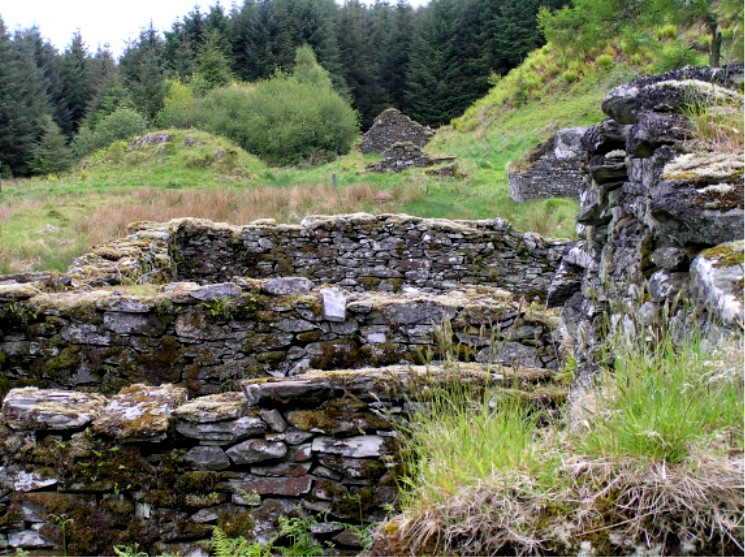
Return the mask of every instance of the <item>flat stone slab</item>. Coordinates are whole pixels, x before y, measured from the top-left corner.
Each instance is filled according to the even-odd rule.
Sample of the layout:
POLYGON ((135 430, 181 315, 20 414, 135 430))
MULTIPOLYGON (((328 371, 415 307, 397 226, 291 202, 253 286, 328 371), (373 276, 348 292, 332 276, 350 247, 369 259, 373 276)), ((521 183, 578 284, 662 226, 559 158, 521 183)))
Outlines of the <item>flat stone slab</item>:
POLYGON ((196 423, 185 421, 179 421, 176 425, 176 430, 186 437, 199 440, 201 445, 229 445, 247 438, 262 434, 268 429, 264 421, 257 417, 246 416, 236 419, 216 422, 196 423))
POLYGON ((246 405, 246 400, 244 395, 239 392, 226 392, 197 398, 187 402, 174 410, 174 414, 178 419, 193 423, 200 424, 211 423, 229 420, 234 420, 242 416, 246 405))
POLYGON ((287 454, 287 447, 283 442, 277 441, 269 441, 262 439, 252 439, 238 444, 227 450, 226 453, 234 463, 238 465, 255 463, 282 458, 287 454))
POLYGON ((314 285, 308 278, 302 277, 280 277, 267 280, 261 284, 261 291, 267 294, 276 296, 285 295, 294 295, 307 294, 313 289, 314 285))
POLYGON ((385 451, 385 439, 375 435, 365 435, 341 439, 336 439, 329 437, 318 437, 313 440, 312 445, 313 452, 324 453, 356 458, 380 457, 385 451))
POLYGON ((34 387, 29 387, 18 389, 13 389, 7 394, 3 403, 3 418, 6 424, 17 430, 67 430, 85 427, 101 412, 107 402, 106 398, 100 394, 71 391, 39 389, 34 387))
POLYGON ((187 391, 183 388, 167 385, 152 387, 138 384, 124 389, 118 394, 113 396, 108 404, 93 421, 93 428, 95 432, 124 441, 146 441, 155 442, 166 438, 172 410, 187 401, 187 391))

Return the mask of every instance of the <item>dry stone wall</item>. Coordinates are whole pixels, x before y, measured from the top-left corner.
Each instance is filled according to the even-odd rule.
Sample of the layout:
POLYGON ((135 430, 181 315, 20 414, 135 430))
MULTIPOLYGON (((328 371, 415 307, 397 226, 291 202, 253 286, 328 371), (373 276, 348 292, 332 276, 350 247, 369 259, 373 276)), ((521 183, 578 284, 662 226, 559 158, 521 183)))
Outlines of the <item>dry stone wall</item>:
POLYGON ((587 128, 570 128, 561 130, 533 150, 524 164, 525 169, 515 169, 512 164, 509 173, 509 188, 510 196, 514 201, 522 202, 532 199, 543 199, 557 197, 577 198, 584 179, 584 174, 582 168, 585 152, 582 142, 587 128))
POLYGON ((442 357, 441 350, 459 345, 457 352, 464 360, 553 368, 557 367, 557 351, 552 338, 557 318, 550 312, 513 300, 509 292, 485 287, 456 289, 445 295, 416 293, 400 294, 349 292, 337 287, 313 288, 313 282, 301 276, 263 280, 237 279, 233 282, 212 284, 174 283, 165 286, 121 287, 83 291, 43 292, 32 283, 0 286, 0 366, 3 389, 28 385, 57 388, 75 388, 111 392, 138 381, 153 385, 172 383, 186 387, 190 392, 206 394, 225 389, 244 378, 295 375, 309 369, 332 369, 423 362, 442 357), (445 324, 448 333, 439 332, 445 324))
POLYGON ((517 232, 505 220, 452 221, 395 215, 356 214, 336 217, 313 217, 305 219, 301 225, 254 225, 241 227, 219 226, 200 220, 174 221, 171 226, 178 279, 202 282, 221 282, 236 276, 262 278, 293 275, 306 277, 316 284, 333 283, 346 289, 397 291, 411 287, 428 291, 445 292, 459 285, 482 285, 506 289, 517 296, 544 298, 568 241, 545 239, 535 234, 517 232))
POLYGON ((430 128, 422 125, 412 120, 396 109, 390 108, 382 112, 375 120, 372 126, 362 137, 361 152, 366 153, 384 153, 397 143, 406 142, 422 148, 434 137, 434 131, 430 128))
POLYGON ((340 549, 361 547, 352 527, 381 520, 396 499, 399 434, 394 424, 410 411, 410 393, 453 380, 454 374, 462 383, 502 385, 523 390, 539 404, 561 395, 562 389, 551 384, 547 370, 522 370, 467 364, 455 369, 406 367, 310 373, 298 378, 242 381, 241 390, 190 399, 185 389, 168 385, 157 387, 133 385, 112 396, 66 390, 17 389, 10 392, 3 402, 0 453, 0 541, 14 549, 63 551, 72 555, 111 555, 115 544, 134 546, 151 554, 208 555, 212 527, 219 526, 228 536, 253 535, 261 542, 276 536, 280 517, 299 517, 313 523, 311 531, 321 543, 332 542, 340 549))
POLYGON ((562 330, 577 346, 576 354, 580 362, 592 354, 600 326, 619 307, 624 309, 610 319, 632 336, 640 335, 642 328, 659 324, 661 307, 673 305, 676 320, 686 319, 681 302, 696 303, 703 300, 721 324, 739 329, 745 321, 743 310, 743 163, 742 152, 716 152, 696 140, 682 112, 693 103, 742 111, 742 63, 713 70, 709 68, 691 68, 640 79, 612 90, 603 102, 603 109, 611 118, 589 129, 584 138, 586 179, 580 194, 580 211, 577 217, 580 241, 565 254, 548 298, 556 306, 565 302, 562 330))

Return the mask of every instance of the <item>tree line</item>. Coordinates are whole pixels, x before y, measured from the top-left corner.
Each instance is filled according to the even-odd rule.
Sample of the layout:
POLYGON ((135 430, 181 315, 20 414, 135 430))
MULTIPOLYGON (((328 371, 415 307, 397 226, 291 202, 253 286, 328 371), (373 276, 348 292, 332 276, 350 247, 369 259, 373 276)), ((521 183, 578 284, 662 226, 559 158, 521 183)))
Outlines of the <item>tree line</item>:
POLYGON ((155 124, 175 84, 184 84, 198 96, 232 83, 264 81, 280 71, 292 73, 297 48, 308 44, 329 76, 334 89, 355 108, 365 129, 383 109, 394 106, 423 123, 437 126, 446 123, 488 90, 490 75, 506 73, 544 41, 535 19, 542 6, 553 10, 568 3, 564 0, 435 0, 416 10, 403 0, 393 3, 381 0, 369 5, 353 0, 340 5, 333 0, 246 0, 227 11, 218 4, 203 12, 198 6, 177 20, 162 34, 150 24, 142 29, 137 38, 130 42, 117 60, 106 45, 91 53, 79 31, 61 53, 34 27, 9 33, 0 16, 0 174, 22 176, 59 170, 69 163, 62 154, 66 145, 79 156, 109 136, 92 133, 117 110, 117 125, 138 130, 142 121, 155 124))

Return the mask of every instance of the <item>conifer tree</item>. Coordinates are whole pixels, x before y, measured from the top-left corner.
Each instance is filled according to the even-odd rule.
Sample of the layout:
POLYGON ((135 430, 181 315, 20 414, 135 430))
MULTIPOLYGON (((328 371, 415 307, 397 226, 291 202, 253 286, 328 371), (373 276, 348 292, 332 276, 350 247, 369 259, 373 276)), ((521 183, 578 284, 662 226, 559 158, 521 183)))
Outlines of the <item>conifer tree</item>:
POLYGON ((124 84, 130 92, 130 96, 137 111, 151 119, 162 109, 165 92, 165 77, 162 62, 163 41, 151 22, 149 26, 141 31, 138 40, 128 45, 120 61, 120 70, 124 79, 124 84))
POLYGON ((45 118, 51 114, 51 109, 42 79, 35 62, 33 48, 25 41, 11 41, 0 17, 0 162, 3 175, 26 176, 32 174, 32 161, 37 142, 42 135, 45 118))
POLYGON ((35 174, 50 174, 62 172, 68 169, 72 163, 72 151, 67 145, 66 138, 51 116, 46 116, 43 120, 43 134, 41 140, 34 150, 31 168, 35 174))
POLYGON ((90 62, 86 48, 80 32, 76 31, 63 55, 62 64, 63 91, 70 112, 73 131, 77 131, 86 114, 88 106, 93 94, 90 81, 90 62))

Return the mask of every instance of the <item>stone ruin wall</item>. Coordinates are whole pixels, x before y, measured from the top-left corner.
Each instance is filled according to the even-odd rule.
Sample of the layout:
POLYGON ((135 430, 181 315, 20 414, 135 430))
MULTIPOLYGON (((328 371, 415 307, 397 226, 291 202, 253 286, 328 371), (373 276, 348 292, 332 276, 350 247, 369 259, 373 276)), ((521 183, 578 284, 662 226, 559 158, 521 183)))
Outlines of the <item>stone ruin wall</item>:
POLYGON ((0 279, 0 363, 6 388, 30 385, 62 390, 15 389, 6 397, 0 454, 0 539, 20 548, 61 547, 61 532, 51 515, 72 517, 68 539, 78 553, 110 552, 109 543, 139 543, 143 549, 198 555, 214 524, 237 536, 252 527, 260 537, 276 532, 278 516, 326 515, 313 534, 351 548, 358 542, 337 520, 377 519, 395 494, 397 430, 390 423, 407 416, 407 393, 444 373, 438 365, 418 369, 413 364, 442 356, 438 349, 448 344, 460 360, 460 377, 483 381, 484 375, 544 405, 563 399, 563 388, 555 384, 558 347, 574 347, 580 370, 590 366, 600 323, 614 303, 623 302, 644 327, 650 324, 659 308, 680 296, 704 298, 724 324, 740 329, 743 322, 743 158, 691 153, 679 108, 690 96, 691 79, 737 90, 743 67, 722 70, 690 70, 643 79, 613 91, 602 106, 611 118, 583 134, 583 180, 577 242, 547 241, 536 235, 516 233, 505 221, 454 222, 389 215, 354 215, 310 218, 298 227, 261 222, 241 228, 191 219, 134 225, 128 237, 96 248, 63 273, 0 279), (538 307, 533 300, 562 308, 562 319, 538 307), (135 480, 119 486, 124 471, 135 480), (642 307, 628 305, 642 295, 642 307))
MULTIPOLYGON (((292 378, 242 381, 239 391, 188 399, 187 389, 166 385, 157 388, 134 384, 111 396, 67 390, 14 389, 4 400, 0 452, 0 538, 12 547, 34 550, 64 548, 72 555, 111 554, 113 545, 122 544, 157 553, 208 556, 212 527, 218 526, 231 537, 253 533, 260 542, 274 538, 280 517, 311 519, 311 532, 320 543, 333 542, 338 549, 358 549, 362 546, 352 527, 383 519, 396 500, 400 430, 394 425, 411 411, 410 392, 453 381, 453 368, 404 366, 307 375, 292 378), (53 516, 67 519, 64 534, 53 516)), ((456 372, 460 383, 500 385, 542 404, 559 401, 565 388, 551 383, 551 371, 493 367, 487 376, 481 364, 462 364, 456 372)))
POLYGON ((229 389, 243 378, 296 375, 310 369, 328 370, 410 363, 424 363, 442 358, 442 345, 455 347, 464 361, 548 368, 558 367, 558 352, 552 336, 557 318, 549 312, 514 300, 508 292, 485 287, 461 288, 444 295, 347 292, 337 287, 315 288, 307 278, 293 277, 263 280, 237 279, 233 282, 204 285, 180 282, 164 286, 116 287, 78 292, 42 292, 31 284, 0 286, 2 390, 26 386, 81 389, 111 393, 138 381, 153 385, 172 383, 185 387, 193 394, 209 394, 229 389), (450 328, 446 338, 440 331, 444 325, 450 328))
POLYGON ((688 68, 640 79, 612 90, 601 106, 609 118, 588 130, 583 138, 585 178, 580 191, 580 211, 577 217, 579 241, 565 255, 548 297, 561 292, 553 305, 564 305, 561 332, 576 346, 575 355, 585 375, 593 368, 593 355, 602 336, 601 329, 608 317, 633 338, 646 327, 682 325, 689 317, 685 305, 706 304, 715 323, 740 331, 745 321, 743 309, 744 245, 743 153, 719 153, 695 143, 683 112, 694 99, 703 104, 742 103, 743 64, 735 64, 718 69, 688 68), (671 323, 660 323, 665 305, 673 308, 671 323))
POLYGON ((0 284, 0 367, 5 398, 0 453, 0 540, 23 550, 62 548, 62 532, 52 516, 71 518, 65 533, 71 554, 109 553, 116 542, 152 551, 205 556, 213 525, 234 536, 252 531, 262 540, 274 536, 280 516, 322 517, 312 532, 320 541, 355 549, 360 541, 339 522, 378 521, 395 498, 398 432, 389 422, 405 416, 412 378, 425 377, 425 385, 443 372, 437 362, 448 349, 458 363, 458 376, 521 390, 538 404, 554 405, 563 398, 565 387, 552 380, 559 352, 553 336, 558 317, 532 300, 544 296, 566 244, 515 232, 505 221, 449 222, 398 216, 353 215, 310 219, 301 226, 256 225, 235 227, 190 219, 134 225, 128 237, 97 247, 74 262, 67 273, 4 277, 0 284), (519 295, 489 286, 480 282, 512 286, 519 295))
POLYGON ((229 281, 234 277, 266 278, 296 276, 308 278, 316 285, 333 284, 348 290, 397 292, 411 287, 422 291, 444 293, 460 285, 480 285, 505 289, 528 300, 544 299, 562 255, 569 242, 564 240, 547 240, 536 234, 517 232, 508 222, 501 219, 477 221, 453 221, 386 214, 374 215, 361 213, 332 217, 309 217, 299 225, 258 224, 235 226, 196 219, 178 219, 165 223, 137 223, 131 227, 128 237, 97 248, 75 262, 62 280, 75 286, 186 281, 213 283, 229 281))
POLYGON ((511 163, 509 171, 509 192, 512 199, 517 202, 523 202, 533 199, 545 199, 559 197, 578 198, 584 176, 583 166, 585 151, 582 140, 587 130, 586 128, 571 128, 560 130, 533 150, 523 164, 527 168, 515 169, 511 163))

